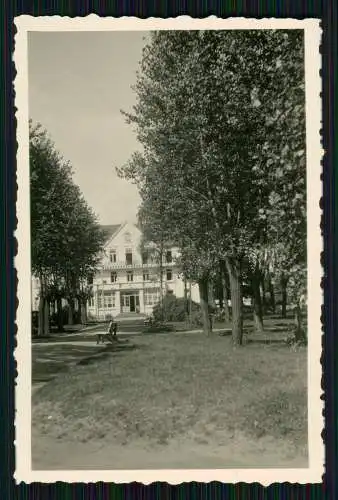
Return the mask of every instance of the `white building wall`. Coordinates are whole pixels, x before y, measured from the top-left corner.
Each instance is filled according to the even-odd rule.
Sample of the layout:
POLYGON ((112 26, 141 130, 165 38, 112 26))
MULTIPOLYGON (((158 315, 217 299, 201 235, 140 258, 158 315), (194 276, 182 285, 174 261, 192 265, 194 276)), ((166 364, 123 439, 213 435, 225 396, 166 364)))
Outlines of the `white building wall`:
MULTIPOLYGON (((141 232, 132 224, 125 224, 106 243, 101 263, 101 268, 94 278, 93 283, 94 300, 90 303, 88 310, 89 314, 101 318, 109 316, 115 316, 121 312, 126 312, 132 308, 129 301, 135 301, 135 307, 140 313, 151 314, 154 307, 160 299, 160 287, 159 264, 153 261, 143 265, 141 251, 140 252, 141 232), (106 293, 115 292, 114 306, 108 307, 99 307, 104 305, 104 299, 97 300, 98 296, 106 293), (132 265, 126 265, 126 249, 132 250, 132 265), (135 295, 134 299, 123 299, 126 294, 135 295), (128 281, 128 272, 132 272, 133 281, 128 281), (111 273, 116 273, 116 282, 111 280, 111 273)), ((162 265, 163 273, 163 294, 171 290, 177 297, 184 297, 184 283, 179 274, 174 262, 178 254, 177 249, 172 248, 172 262, 168 263, 164 261, 162 265), (167 280, 167 273, 171 269, 172 279, 167 280)), ((199 301, 198 287, 191 285, 192 300, 199 301)))
POLYGON ((191 297, 193 302, 199 303, 200 299, 199 288, 197 284, 193 283, 192 282, 191 289, 191 297))
MULTIPOLYGON (((100 269, 93 279, 92 288, 93 296, 88 305, 88 315, 94 317, 103 319, 118 315, 122 309, 123 296, 128 293, 137 297, 137 309, 142 313, 151 314, 154 307, 160 298, 160 287, 159 264, 155 262, 142 265, 142 256, 140 251, 141 233, 133 224, 124 224, 110 240, 106 243, 102 257, 100 269), (130 267, 126 265, 126 249, 132 250, 133 263, 130 267), (116 254, 116 261, 111 261, 110 254, 113 250, 116 254), (128 271, 133 273, 133 281, 128 281, 127 275, 128 271), (112 281, 111 273, 116 273, 116 281, 112 281), (150 278, 144 277, 148 272, 150 278)), ((177 249, 172 248, 172 263, 163 262, 163 295, 168 291, 172 291, 176 297, 184 297, 184 281, 179 275, 179 271, 175 265, 175 258, 178 254, 177 249), (167 270, 172 270, 172 279, 167 281, 167 270)), ((39 280, 32 276, 32 310, 38 310, 39 300, 39 280)), ((191 289, 192 300, 199 302, 198 285, 192 284, 191 289)), ((127 306, 122 310, 128 310, 127 306)))

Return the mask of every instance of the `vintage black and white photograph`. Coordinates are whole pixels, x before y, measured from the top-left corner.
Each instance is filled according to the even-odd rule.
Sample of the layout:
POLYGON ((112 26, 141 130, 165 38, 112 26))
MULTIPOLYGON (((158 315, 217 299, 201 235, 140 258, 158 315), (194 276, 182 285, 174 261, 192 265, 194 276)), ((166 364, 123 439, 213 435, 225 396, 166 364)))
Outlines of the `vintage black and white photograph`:
POLYGON ((16 264, 18 275, 16 426, 17 477, 23 480, 141 480, 204 478, 263 482, 320 480, 323 469, 321 374, 320 206, 321 186, 319 22, 283 20, 109 20, 92 19, 18 18, 15 55, 18 152, 18 253, 16 264))

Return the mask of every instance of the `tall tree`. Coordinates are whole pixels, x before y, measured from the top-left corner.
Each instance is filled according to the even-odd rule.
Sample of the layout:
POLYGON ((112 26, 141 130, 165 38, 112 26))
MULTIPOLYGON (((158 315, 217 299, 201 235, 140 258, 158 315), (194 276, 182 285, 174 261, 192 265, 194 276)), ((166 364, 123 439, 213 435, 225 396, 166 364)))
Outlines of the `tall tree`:
MULTIPOLYGON (((47 334, 49 330, 49 320, 50 302, 57 300, 59 313, 61 307, 61 297, 64 296, 73 300, 80 280, 85 278, 92 272, 98 262, 98 254, 103 242, 103 235, 97 223, 95 216, 84 200, 78 187, 73 183, 71 166, 61 157, 47 133, 41 126, 34 126, 30 121, 30 173, 31 195, 31 215, 32 269, 34 274, 40 278, 39 335, 47 334)), ((61 318, 59 314, 59 324, 61 327, 61 318)))
MULTIPOLYGON (((300 32, 268 31, 250 32, 246 31, 168 32, 154 33, 145 49, 135 88, 138 100, 133 112, 126 119, 135 126, 144 152, 134 156, 129 164, 122 169, 122 174, 138 183, 143 200, 153 191, 159 197, 166 208, 166 225, 175 239, 191 245, 197 255, 207 255, 215 267, 223 259, 229 276, 232 306, 233 339, 236 344, 241 344, 243 331, 242 299, 242 274, 244 265, 252 248, 268 245, 267 212, 275 178, 268 173, 281 164, 286 167, 280 160, 283 155, 279 142, 282 132, 294 156, 299 145, 290 135, 287 121, 296 116, 292 106, 299 110, 297 99, 301 99, 302 74, 301 69, 302 40, 300 32), (289 95, 289 73, 300 89, 289 95)), ((201 288, 202 292, 207 275, 202 273, 201 288)))

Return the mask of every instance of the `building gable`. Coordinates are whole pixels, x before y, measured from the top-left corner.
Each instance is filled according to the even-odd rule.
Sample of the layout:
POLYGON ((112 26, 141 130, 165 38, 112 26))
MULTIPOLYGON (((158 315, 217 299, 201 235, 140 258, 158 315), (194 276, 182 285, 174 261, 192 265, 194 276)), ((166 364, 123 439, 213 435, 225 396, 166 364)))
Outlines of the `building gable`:
POLYGON ((140 261, 141 258, 140 253, 141 231, 133 224, 128 222, 119 225, 118 230, 108 239, 104 246, 104 253, 103 264, 108 264, 110 260, 109 254, 112 252, 116 252, 116 262, 125 262, 125 254, 128 249, 132 252, 135 261, 140 261))

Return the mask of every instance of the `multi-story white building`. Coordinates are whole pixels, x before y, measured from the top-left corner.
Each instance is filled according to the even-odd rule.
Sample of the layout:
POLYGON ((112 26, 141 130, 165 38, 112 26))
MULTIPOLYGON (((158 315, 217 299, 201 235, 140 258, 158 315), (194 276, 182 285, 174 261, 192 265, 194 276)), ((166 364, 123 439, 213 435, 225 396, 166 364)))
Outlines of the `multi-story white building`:
MULTIPOLYGON (((158 252, 151 248, 143 253, 141 249, 141 231, 133 224, 127 222, 119 225, 102 226, 106 233, 107 237, 98 271, 89 283, 92 287, 92 296, 88 302, 88 315, 98 319, 102 319, 122 313, 134 313, 151 314, 154 306, 159 302, 161 286, 160 272, 162 271, 162 294, 172 293, 177 297, 184 297, 184 282, 179 275, 179 269, 175 261, 178 255, 178 248, 166 248, 162 257, 162 265, 160 265, 158 252)), ((32 311, 38 310, 40 288, 39 279, 32 275, 32 311)), ((187 287, 193 301, 199 302, 199 293, 197 284, 188 283, 187 287)), ((67 305, 64 299, 62 305, 67 305)))
MULTIPOLYGON (((175 260, 178 255, 178 249, 173 247, 165 250, 160 266, 158 253, 153 249, 142 252, 141 247, 141 231, 133 224, 127 222, 119 225, 109 226, 103 226, 107 234, 107 238, 98 272, 92 279, 93 295, 88 304, 88 314, 97 318, 103 318, 123 313, 138 313, 151 314, 153 307, 160 301, 161 280, 163 293, 173 293, 177 297, 184 297, 184 283, 180 276, 175 260), (159 278, 162 270, 162 280, 159 278)), ((198 285, 189 284, 192 300, 199 301, 198 285)))

